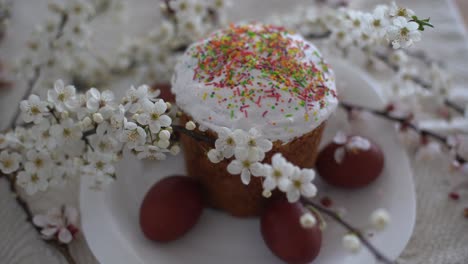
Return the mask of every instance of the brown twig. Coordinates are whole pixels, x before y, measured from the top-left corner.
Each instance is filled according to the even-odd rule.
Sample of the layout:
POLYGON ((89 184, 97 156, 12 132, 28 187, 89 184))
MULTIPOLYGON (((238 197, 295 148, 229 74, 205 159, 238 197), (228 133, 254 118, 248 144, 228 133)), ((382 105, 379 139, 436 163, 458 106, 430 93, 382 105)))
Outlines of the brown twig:
MULTIPOLYGON (((21 208, 26 215, 26 219, 25 220, 31 224, 40 235, 41 229, 33 224, 33 219, 34 215, 31 209, 27 203, 20 195, 16 187, 16 179, 14 175, 5 175, 1 174, 0 176, 8 181, 10 190, 13 194, 17 203, 21 208)), ((58 241, 52 240, 43 240, 48 244, 54 247, 61 252, 61 253, 67 261, 68 263, 72 264, 76 264, 76 263, 71 254, 67 245, 59 243, 58 241)))
MULTIPOLYGON (((391 62, 387 55, 380 53, 376 52, 375 51, 374 56, 394 71, 397 72, 401 69, 400 68, 399 66, 392 63, 391 62)), ((413 76, 409 76, 410 80, 416 84, 427 90, 431 90, 432 89, 432 85, 424 80, 418 76, 411 75, 413 76)), ((458 105, 447 98, 444 100, 444 104, 449 108, 460 114, 464 114, 464 109, 458 105)), ((419 55, 414 55, 414 57, 423 60, 421 56, 419 55)), ((423 62, 427 64, 429 59, 425 57, 424 61, 423 62)))
MULTIPOLYGON (((400 69, 399 66, 392 63, 387 55, 383 53, 378 52, 374 52, 373 54, 375 58, 376 58, 382 62, 388 67, 397 73, 400 69)), ((421 60, 425 65, 429 66, 436 61, 431 59, 423 52, 414 52, 406 51, 405 53, 414 58, 421 60)), ((418 76, 409 76, 410 80, 419 85, 423 88, 428 90, 432 90, 432 85, 424 80, 418 76)), ((464 109, 460 106, 454 102, 447 98, 444 101, 445 106, 453 110, 459 114, 464 114, 464 109)), ((331 31, 327 31, 320 34, 310 34, 305 37, 308 39, 326 39, 331 35, 331 31)))
POLYGON ((187 135, 197 140, 202 141, 203 141, 210 144, 214 144, 215 140, 214 139, 202 134, 198 133, 197 132, 188 130, 182 126, 178 125, 173 125, 172 127, 174 131, 182 133, 187 135))
MULTIPOLYGON (((447 148, 452 149, 448 142, 447 137, 440 135, 428 130, 422 129, 417 126, 411 122, 411 117, 400 117, 392 116, 389 111, 383 110, 378 110, 365 107, 344 102, 340 102, 340 106, 349 112, 353 110, 362 111, 370 113, 377 116, 381 117, 390 121, 396 122, 400 124, 402 128, 406 128, 411 129, 420 135, 424 137, 428 137, 439 142, 447 148)), ((466 163, 467 161, 466 159, 457 153, 455 157, 455 160, 462 164, 466 163)))
POLYGON ((353 226, 347 222, 336 213, 333 211, 319 204, 314 202, 310 199, 302 198, 301 201, 307 206, 309 206, 326 215, 342 226, 348 231, 353 234, 357 236, 362 243, 374 256, 377 260, 383 263, 388 264, 395 264, 398 262, 393 261, 388 258, 382 253, 363 235, 361 231, 353 226))
MULTIPOLYGON (((27 84, 27 88, 24 94, 23 95, 21 100, 26 100, 33 91, 34 87, 35 87, 37 82, 39 79, 41 73, 41 69, 42 65, 36 65, 33 69, 33 74, 32 78, 28 80, 27 84)), ((55 39, 57 39, 63 34, 63 30, 68 21, 68 14, 66 13, 62 13, 60 20, 59 26, 56 34, 55 39)), ((16 127, 16 123, 20 114, 21 110, 20 112, 19 106, 15 112, 9 123, 8 129, 13 129, 16 127)), ((49 43, 50 46, 52 46, 52 43, 49 43)))

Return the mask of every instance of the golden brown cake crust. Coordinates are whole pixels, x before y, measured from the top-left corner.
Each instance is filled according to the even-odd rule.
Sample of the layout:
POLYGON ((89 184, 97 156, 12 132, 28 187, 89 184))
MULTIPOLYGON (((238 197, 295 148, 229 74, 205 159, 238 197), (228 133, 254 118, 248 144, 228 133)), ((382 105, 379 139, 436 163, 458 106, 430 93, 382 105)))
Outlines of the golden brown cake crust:
MULTIPOLYGON (((206 154, 213 146, 205 142, 201 142, 182 134, 181 139, 184 151, 188 175, 197 178, 203 186, 207 201, 209 205, 215 208, 224 210, 235 216, 242 217, 250 217, 259 215, 263 207, 266 200, 262 195, 262 179, 259 177, 252 177, 250 184, 245 186, 242 182, 239 175, 232 175, 227 172, 227 166, 231 160, 224 160, 218 164, 214 164, 210 162, 206 154)), ((267 153, 264 162, 270 163, 273 154, 279 152, 289 161, 302 168, 312 168, 315 162, 318 153, 318 149, 323 131, 325 126, 325 122, 312 131, 285 144, 279 141, 273 142, 273 150, 267 153)), ((204 133, 211 138, 216 138, 216 135, 211 130, 204 133)), ((184 123, 190 120, 188 116, 184 114, 180 120, 184 123)))

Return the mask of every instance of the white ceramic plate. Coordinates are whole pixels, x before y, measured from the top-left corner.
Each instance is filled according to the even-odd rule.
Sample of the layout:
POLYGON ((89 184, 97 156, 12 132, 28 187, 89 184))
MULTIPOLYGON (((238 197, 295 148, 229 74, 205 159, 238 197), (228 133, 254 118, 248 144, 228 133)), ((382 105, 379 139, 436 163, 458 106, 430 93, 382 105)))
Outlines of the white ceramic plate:
MULTIPOLYGON (((268 249, 261 238, 258 219, 238 219, 210 209, 205 210, 199 222, 189 234, 175 242, 163 245, 146 240, 139 229, 138 212, 140 204, 146 192, 153 183, 166 176, 185 173, 183 155, 171 157, 164 163, 140 161, 131 155, 126 155, 118 168, 118 180, 105 191, 97 191, 89 189, 85 179, 82 183, 80 201, 83 232, 90 247, 98 260, 103 264, 121 264, 211 263, 257 263, 282 263, 268 249)), ((372 237, 371 241, 389 257, 396 259, 406 245, 411 235, 415 220, 415 195, 411 171, 406 153, 398 142, 397 136, 391 124, 381 120, 371 119, 370 124, 362 132, 381 145, 385 154, 385 168, 382 176, 369 187, 355 191, 338 190, 317 181, 321 195, 332 197, 334 204, 347 209, 346 219, 360 227, 366 227, 371 212, 378 208, 385 208, 392 214, 392 222, 388 229, 372 237)), ((376 85, 364 73, 357 70, 350 65, 338 61, 333 63, 337 76, 338 85, 341 89, 340 96, 348 101, 371 107, 382 107, 383 100, 376 85)), ((376 262, 368 251, 362 250, 359 254, 351 255, 342 248, 341 239, 346 230, 331 221, 324 233, 323 245, 318 259, 313 263, 328 264, 371 264, 376 262)), ((324 142, 329 142, 342 122, 344 114, 340 111, 329 120, 325 135, 324 142)))

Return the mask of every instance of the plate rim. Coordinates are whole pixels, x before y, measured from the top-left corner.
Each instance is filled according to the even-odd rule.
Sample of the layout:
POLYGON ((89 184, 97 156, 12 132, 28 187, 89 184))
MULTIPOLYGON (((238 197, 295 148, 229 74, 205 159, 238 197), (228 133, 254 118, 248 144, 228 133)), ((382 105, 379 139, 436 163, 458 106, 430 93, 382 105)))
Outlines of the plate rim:
MULTIPOLYGON (((115 263, 115 259, 125 260, 120 263, 146 263, 139 256, 132 253, 133 258, 129 258, 128 250, 125 255, 121 250, 116 250, 110 245, 102 245, 85 234, 99 231, 88 220, 90 214, 96 213, 96 209, 101 209, 110 210, 109 206, 106 206, 106 191, 102 191, 90 190, 88 177, 84 176, 80 178, 79 202, 79 206, 81 214, 81 223, 83 235, 90 250, 98 261, 103 264, 110 263, 115 263), (108 258, 106 254, 98 254, 96 251, 96 242, 100 248, 105 247, 100 252, 108 251, 112 252, 112 258, 108 258), (87 199, 94 197, 93 207, 85 206, 87 199)), ((401 249, 397 250, 396 256, 388 256, 393 259, 397 259, 407 246, 410 240, 413 235, 416 222, 417 212, 417 204, 414 175, 408 154, 404 147, 400 146, 400 165, 405 167, 409 174, 409 184, 411 203, 410 215, 411 219, 409 223, 409 232, 403 241, 401 239, 401 249)), ((373 78, 363 70, 352 67, 351 63, 345 60, 337 61, 332 59, 330 60, 348 67, 353 71, 360 74, 360 78, 362 78, 369 83, 375 93, 381 100, 378 104, 385 105, 385 100, 382 90, 373 78)), ((391 132, 396 135, 397 131, 391 132)), ((115 225, 115 222, 109 224, 115 225)))

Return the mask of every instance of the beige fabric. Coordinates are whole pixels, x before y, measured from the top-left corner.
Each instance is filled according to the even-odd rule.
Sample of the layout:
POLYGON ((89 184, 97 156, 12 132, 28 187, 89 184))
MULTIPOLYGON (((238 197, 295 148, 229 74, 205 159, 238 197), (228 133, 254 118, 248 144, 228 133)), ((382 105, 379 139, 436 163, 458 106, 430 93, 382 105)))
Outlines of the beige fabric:
MULTIPOLYGON (((463 206, 468 206, 468 191, 457 204, 446 197, 449 189, 448 179, 455 177, 448 172, 446 161, 429 163, 413 162, 415 182, 418 202, 417 223, 412 239, 400 259, 400 264, 468 264, 468 220, 463 218, 462 213, 463 206)), ((468 48, 461 20, 449 0, 402 0, 398 2, 408 5, 419 13, 431 17, 437 30, 429 30, 424 37, 424 42, 417 45, 428 51, 431 55, 444 60, 455 75, 458 84, 468 83, 468 48)), ((13 197, 8 191, 6 180, 0 179, 0 259, 0 263, 66 263, 59 253, 42 242, 29 224, 23 222, 24 215, 14 201, 13 197)), ((21 53, 24 42, 34 24, 44 19, 46 0, 15 0, 11 31, 4 43, 0 44, 0 57, 8 61, 21 53)), ((58 192, 46 195, 39 195, 30 200, 34 210, 41 211, 48 207, 50 203, 58 205, 65 202, 77 206, 77 197, 78 191, 76 186, 58 192)), ((24 83, 20 82, 12 91, 0 91, 0 127, 4 128, 24 90, 24 83)), ((81 236, 71 247, 74 256, 79 264, 91 264, 96 263, 83 238, 81 236)), ((235 1, 235 9, 243 11, 241 17, 252 17, 256 14, 266 14, 267 8, 259 9, 251 6, 254 1, 235 1)), ((293 1, 268 0, 269 5, 277 11, 286 11, 293 1)), ((370 6, 383 1, 361 0, 351 0, 356 4, 370 6)), ((139 13, 152 17, 152 9, 141 8, 139 13)), ((140 27, 135 31, 142 32, 152 23, 150 19, 146 27, 140 27)), ((154 4, 154 0, 138 0, 131 3, 144 2, 154 4)), ((128 20, 133 23, 142 17, 128 20)), ((311 2, 303 0, 296 3, 311 2)))

